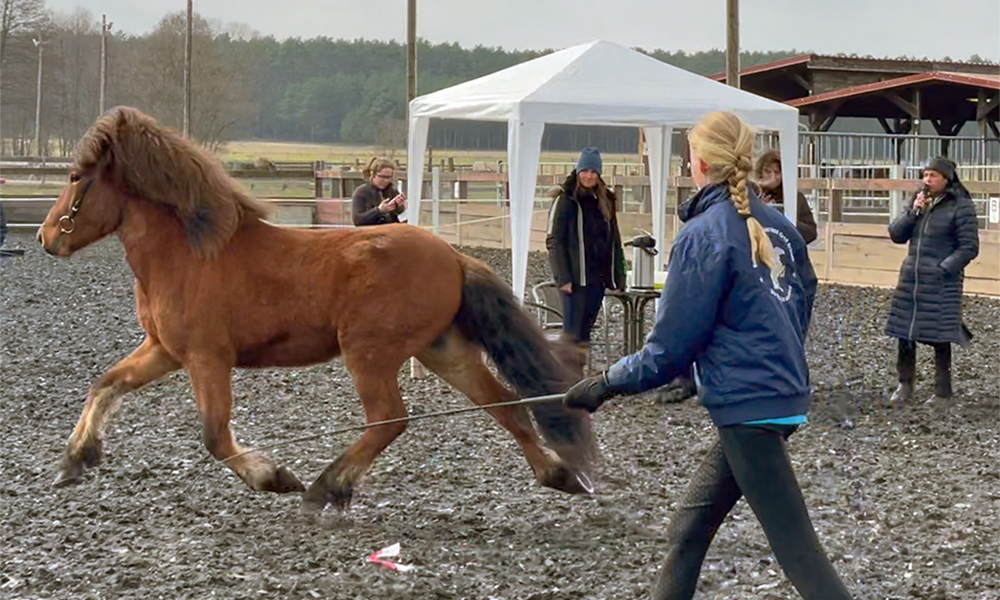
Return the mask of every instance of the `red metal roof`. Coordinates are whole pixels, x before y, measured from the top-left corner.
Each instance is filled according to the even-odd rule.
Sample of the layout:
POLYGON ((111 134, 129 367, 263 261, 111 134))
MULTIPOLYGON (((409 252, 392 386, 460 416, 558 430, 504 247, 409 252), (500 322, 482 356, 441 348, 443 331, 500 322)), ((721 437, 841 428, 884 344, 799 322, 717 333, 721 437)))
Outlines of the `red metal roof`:
MULTIPOLYGON (((784 68, 795 65, 808 63, 814 58, 815 54, 807 53, 763 64, 745 68, 740 71, 740 77, 757 73, 784 68)), ((709 78, 718 81, 725 81, 727 76, 725 72, 710 75, 709 78)))
POLYGON ((860 96, 876 92, 913 85, 937 81, 1000 90, 1000 74, 992 75, 932 71, 842 89, 788 101, 787 105, 798 108, 846 98, 860 96))

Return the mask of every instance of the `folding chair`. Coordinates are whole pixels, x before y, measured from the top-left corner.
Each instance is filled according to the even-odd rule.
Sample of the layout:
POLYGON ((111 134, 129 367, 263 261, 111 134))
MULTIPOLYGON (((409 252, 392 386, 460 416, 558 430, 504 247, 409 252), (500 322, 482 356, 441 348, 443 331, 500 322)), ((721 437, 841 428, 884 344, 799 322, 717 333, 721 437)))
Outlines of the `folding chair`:
POLYGON ((538 322, 544 330, 561 329, 563 324, 562 303, 559 290, 555 282, 550 281, 535 285, 532 289, 532 296, 534 301, 526 301, 524 305, 536 309, 538 322))

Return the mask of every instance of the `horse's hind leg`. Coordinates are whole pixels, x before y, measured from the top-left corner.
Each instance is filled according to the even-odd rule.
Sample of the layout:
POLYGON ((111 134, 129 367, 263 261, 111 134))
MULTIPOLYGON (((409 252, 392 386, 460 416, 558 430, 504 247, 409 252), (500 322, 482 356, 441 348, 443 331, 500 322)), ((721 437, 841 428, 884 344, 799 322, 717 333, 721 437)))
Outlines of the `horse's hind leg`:
POLYGON ((231 366, 215 358, 198 357, 192 360, 186 365, 190 374, 199 410, 203 420, 203 440, 206 447, 215 458, 226 463, 252 490, 282 493, 304 491, 304 487, 294 474, 282 467, 276 466, 269 456, 260 452, 249 452, 243 455, 244 449, 237 445, 234 434, 230 428, 232 409, 231 366))
MULTIPOLYGON (((327 467, 323 472, 310 486, 303 499, 307 508, 321 510, 330 504, 342 510, 349 505, 355 485, 368 470, 376 457, 397 437, 406 429, 406 422, 400 422, 366 429, 359 440, 327 467)), ((366 423, 370 423, 407 417, 408 413, 400 392, 396 375, 398 367, 390 372, 371 374, 365 371, 365 367, 354 363, 351 355, 345 353, 343 361, 354 377, 356 389, 362 401, 365 412, 366 423)))
MULTIPOLYGON (((468 341, 457 329, 452 328, 441 338, 417 355, 418 360, 448 383, 468 396, 475 404, 483 406, 519 399, 514 393, 502 385, 484 364, 482 349, 468 341)), ((580 493, 589 491, 556 453, 543 445, 524 407, 507 406, 487 409, 497 422, 511 433, 520 445, 537 481, 543 485, 571 493, 580 493)))
POLYGON ((54 483, 57 488, 81 481, 84 471, 99 464, 102 458, 102 429, 107 420, 119 407, 124 395, 164 376, 180 368, 180 363, 175 359, 152 337, 148 338, 128 357, 119 362, 102 376, 100 380, 91 387, 82 415, 67 445, 61 473, 54 483))

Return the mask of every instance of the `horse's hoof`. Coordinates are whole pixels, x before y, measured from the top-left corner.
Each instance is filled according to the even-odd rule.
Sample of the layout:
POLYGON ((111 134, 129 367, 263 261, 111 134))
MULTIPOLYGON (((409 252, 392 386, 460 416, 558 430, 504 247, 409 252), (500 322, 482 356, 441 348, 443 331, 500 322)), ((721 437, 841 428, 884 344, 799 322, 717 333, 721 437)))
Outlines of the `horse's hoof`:
POLYGON ((338 511, 346 511, 349 506, 353 493, 353 486, 339 487, 341 486, 329 486, 325 484, 322 476, 310 486, 303 496, 304 508, 311 511, 320 512, 324 510, 328 505, 333 505, 338 511))
POLYGON ((83 463, 84 469, 90 469, 96 467, 102 462, 103 456, 103 443, 100 439, 91 444, 83 447, 80 449, 80 459, 83 463))
POLYGON ((591 494, 594 490, 594 486, 588 475, 584 472, 571 469, 564 466, 560 466, 552 469, 545 474, 539 481, 541 485, 571 494, 591 494))
POLYGON ((53 488, 59 489, 84 482, 83 477, 85 470, 83 460, 68 460, 64 463, 63 470, 52 484, 53 488))
POLYGON ((54 488, 61 488, 83 482, 83 476, 86 471, 99 465, 103 457, 103 443, 98 440, 88 445, 82 447, 76 452, 77 456, 71 456, 68 451, 64 458, 61 473, 52 484, 54 488))
POLYGON ((305 486, 301 482, 292 472, 284 467, 277 467, 274 471, 270 480, 264 485, 263 490, 278 493, 295 493, 302 492, 306 490, 305 486))

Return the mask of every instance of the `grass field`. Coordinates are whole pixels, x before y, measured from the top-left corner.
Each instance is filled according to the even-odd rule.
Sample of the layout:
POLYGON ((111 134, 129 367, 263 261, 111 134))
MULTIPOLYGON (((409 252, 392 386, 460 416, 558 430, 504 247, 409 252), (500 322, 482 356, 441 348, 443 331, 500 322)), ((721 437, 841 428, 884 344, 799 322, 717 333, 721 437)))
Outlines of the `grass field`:
MULTIPOLYGON (((259 158, 266 158, 275 162, 307 162, 323 160, 331 164, 365 164, 373 156, 382 156, 406 162, 406 149, 391 149, 375 146, 361 146, 291 142, 251 141, 235 141, 222 145, 216 155, 224 162, 241 163, 254 163, 259 158)), ((257 197, 270 198, 314 198, 314 182, 304 179, 258 179, 241 180, 243 184, 257 197)), ((58 195, 65 182, 62 177, 49 177, 45 182, 10 180, 0 190, 0 195, 10 198, 25 197, 52 197, 58 195)), ((508 161, 505 151, 434 150, 432 155, 435 165, 452 158, 456 166, 468 167, 480 164, 494 169, 497 161, 508 161)), ((577 158, 577 153, 542 153, 541 160, 542 164, 573 164, 577 158)), ((606 165, 618 164, 633 165, 638 164, 638 155, 605 154, 603 159, 606 165)), ((473 193, 480 199, 494 197, 495 190, 477 190, 473 193)))
MULTIPOLYGON (((220 147, 218 154, 223 161, 240 162, 252 162, 261 156, 277 162, 285 161, 292 162, 310 161, 322 159, 330 163, 343 164, 352 164, 356 161, 366 162, 373 156, 383 156, 406 161, 406 148, 390 149, 377 146, 360 146, 291 142, 233 141, 220 147)), ((481 161, 491 165, 500 160, 507 161, 507 153, 502 151, 444 150, 433 150, 433 159, 436 164, 442 159, 453 158, 456 165, 471 165, 481 161)), ((577 153, 546 152, 542 154, 541 162, 562 163, 573 163, 579 157, 577 153)), ((638 155, 606 154, 603 159, 607 163, 638 164, 638 155)))

